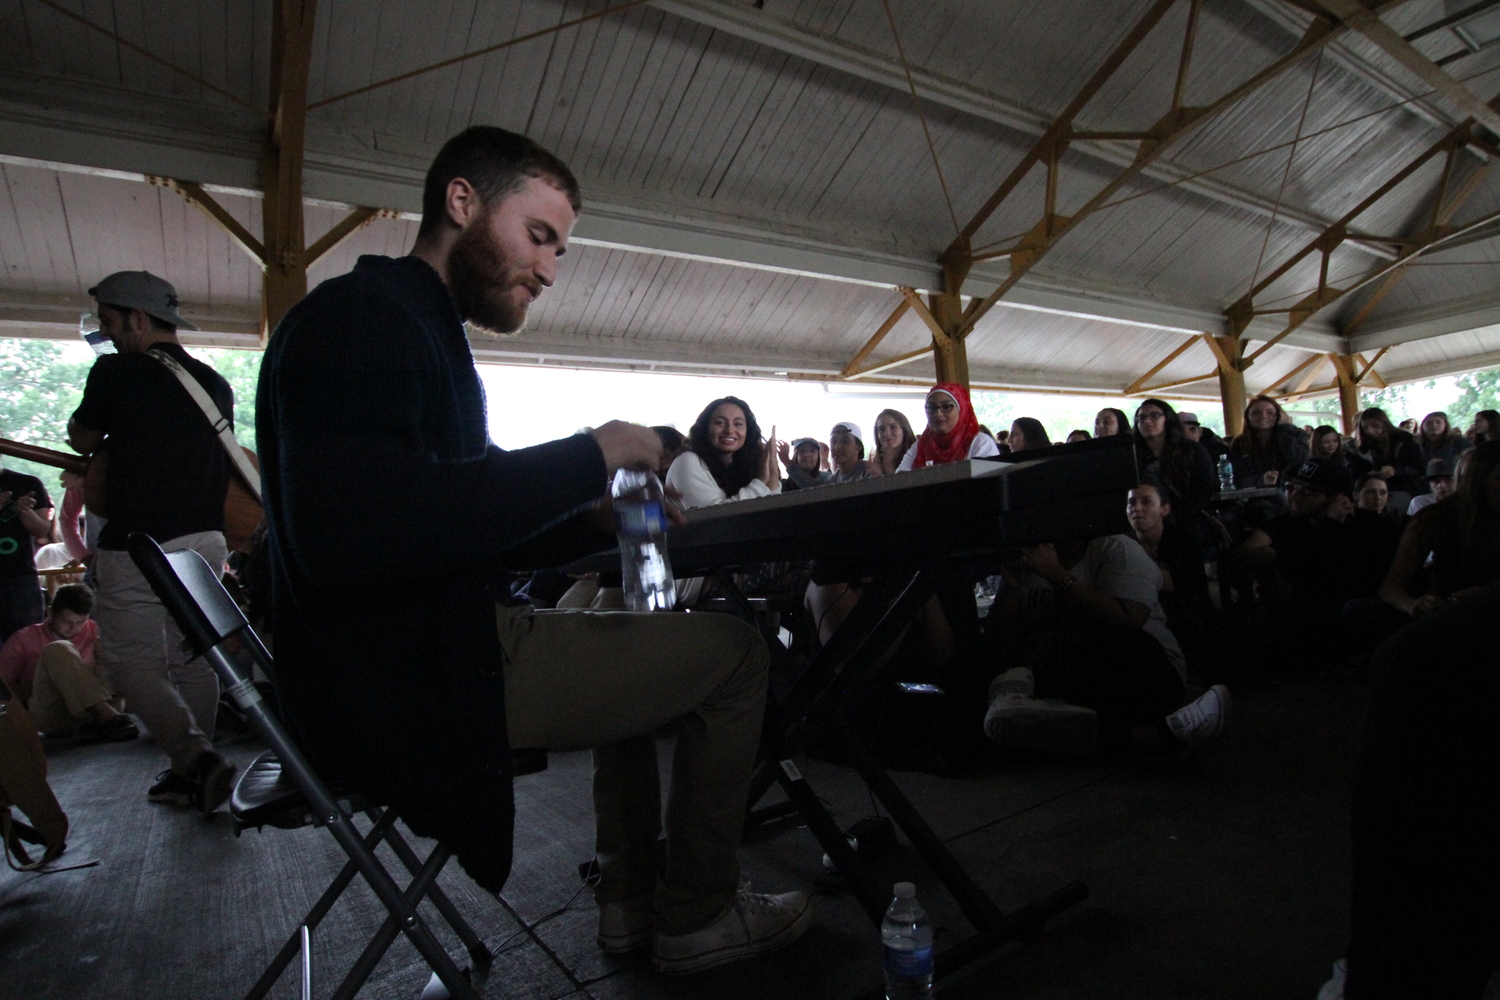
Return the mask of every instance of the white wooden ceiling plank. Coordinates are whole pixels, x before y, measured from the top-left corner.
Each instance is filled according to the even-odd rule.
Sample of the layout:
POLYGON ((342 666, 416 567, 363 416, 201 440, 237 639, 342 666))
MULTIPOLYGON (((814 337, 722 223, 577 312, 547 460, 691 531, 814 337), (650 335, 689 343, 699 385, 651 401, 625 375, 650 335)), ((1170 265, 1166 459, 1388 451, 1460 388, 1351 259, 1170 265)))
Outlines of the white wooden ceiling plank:
MULTIPOLYGON (((515 131, 527 132, 551 46, 550 39, 540 39, 507 48, 481 59, 482 76, 476 85, 468 120, 472 124, 501 124, 515 131)), ((555 22, 555 16, 545 5, 518 3, 506 8, 507 14, 502 18, 497 7, 489 44, 494 44, 540 30, 555 22)))
POLYGON ((21 212, 27 203, 23 192, 18 192, 14 174, 25 169, 0 163, 0 276, 5 287, 36 291, 39 287, 33 268, 35 250, 21 219, 21 212))
POLYGON ((718 55, 709 74, 700 78, 707 93, 714 92, 708 107, 711 117, 707 127, 699 132, 693 145, 693 155, 673 182, 672 189, 708 198, 723 164, 731 161, 740 148, 746 133, 763 109, 765 101, 788 57, 778 52, 757 52, 754 44, 737 40, 718 55))
POLYGON ((18 222, 26 254, 23 270, 31 273, 34 287, 41 291, 75 291, 77 283, 62 196, 52 172, 26 169, 10 169, 9 173, 12 203, 18 208, 18 222))
POLYGON ((652 304, 664 296, 675 299, 682 294, 678 285, 674 283, 674 276, 684 272, 674 266, 674 262, 666 258, 653 258, 637 255, 640 259, 632 262, 635 268, 631 277, 631 284, 622 296, 621 308, 612 320, 611 330, 617 335, 636 341, 648 340, 658 333, 647 320, 652 304))
MULTIPOLYGON (((455 85, 440 115, 434 115, 433 134, 441 133, 442 138, 431 141, 442 141, 479 122, 476 117, 476 107, 481 94, 489 92, 493 85, 492 75, 502 73, 509 50, 501 51, 460 63, 455 85)), ((520 9, 516 4, 486 3, 477 4, 472 16, 469 34, 462 44, 466 51, 476 51, 515 37, 513 28, 520 9)), ((500 124, 516 132, 524 127, 524 112, 511 105, 509 119, 500 124)), ((482 124, 498 124, 491 119, 482 124)))
POLYGON ((706 195, 730 203, 749 201, 761 203, 776 200, 788 186, 786 175, 799 155, 816 147, 808 141, 813 135, 805 121, 809 109, 802 102, 808 91, 813 68, 803 60, 787 59, 768 91, 759 112, 745 130, 733 157, 716 167, 717 175, 706 195))
POLYGON ((609 250, 598 271, 598 277, 587 298, 576 303, 577 324, 580 331, 590 335, 604 334, 608 329, 606 319, 615 305, 613 300, 619 283, 623 281, 625 272, 629 270, 629 258, 635 255, 619 250, 609 250))
POLYGON ((618 336, 634 339, 637 333, 633 321, 643 302, 654 286, 657 275, 661 272, 663 259, 641 254, 625 254, 615 285, 612 289, 610 308, 602 313, 599 322, 600 334, 606 336, 618 336))
POLYGON ((750 54, 754 46, 738 38, 716 33, 709 41, 682 106, 692 125, 679 129, 670 138, 652 176, 648 176, 647 183, 665 190, 695 193, 701 186, 703 176, 727 138, 746 93, 745 76, 761 77, 763 70, 757 65, 745 65, 740 59, 750 54))
MULTIPOLYGON (((414 105, 414 112, 419 115, 421 139, 439 145, 457 131, 452 126, 453 108, 463 92, 463 84, 472 80, 471 74, 477 74, 481 68, 473 61, 468 61, 419 77, 428 81, 429 87, 423 103, 414 105)), ((474 40, 476 24, 480 15, 477 0, 449 0, 446 12, 446 24, 439 59, 460 55, 477 47, 474 40)))
POLYGON ((584 172, 592 176, 605 176, 611 173, 621 136, 631 134, 641 114, 651 114, 651 109, 645 100, 657 77, 658 68, 651 64, 659 42, 664 14, 642 8, 622 15, 622 27, 603 73, 605 83, 590 104, 575 144, 584 172))
MULTIPOLYGON (((570 29, 546 35, 549 52, 545 72, 538 86, 534 105, 526 130, 528 134, 550 148, 555 148, 573 91, 571 71, 581 40, 580 32, 570 29)), ((559 15, 559 20, 580 17, 585 10, 584 5, 567 2, 559 15)), ((582 42, 586 54, 587 44, 582 42)))
POLYGON ((13 71, 30 71, 36 68, 24 8, 33 5, 24 0, 0 0, 0 67, 13 71))
POLYGON ((792 206, 804 206, 824 189, 856 138, 861 126, 850 132, 846 124, 852 119, 858 122, 861 112, 870 110, 856 99, 836 99, 837 88, 828 86, 827 71, 804 60, 791 60, 777 85, 786 91, 784 111, 755 143, 742 168, 728 179, 723 189, 728 200, 768 203, 778 212, 789 213, 792 206))
POLYGON ((622 18, 596 19, 575 29, 581 35, 568 76, 569 89, 566 109, 556 133, 555 147, 567 161, 586 163, 600 140, 588 128, 591 111, 601 100, 601 92, 629 85, 619 74, 621 61, 628 59, 627 46, 632 33, 623 31, 622 18))
POLYGON ((619 164, 610 175, 612 180, 643 186, 674 127, 713 31, 696 23, 668 17, 663 22, 665 46, 653 51, 653 61, 657 63, 658 71, 646 96, 646 110, 633 124, 624 146, 617 143, 613 158, 619 164))
POLYGON ((740 120, 729 130, 726 142, 704 178, 699 194, 712 199, 719 198, 725 179, 733 173, 754 173, 747 160, 755 157, 757 145, 778 133, 785 121, 785 110, 795 104, 796 96, 806 87, 806 78, 796 78, 796 61, 790 57, 773 58, 772 62, 777 64, 775 72, 768 75, 758 94, 748 95, 740 120), (789 69, 794 75, 788 79, 789 69))

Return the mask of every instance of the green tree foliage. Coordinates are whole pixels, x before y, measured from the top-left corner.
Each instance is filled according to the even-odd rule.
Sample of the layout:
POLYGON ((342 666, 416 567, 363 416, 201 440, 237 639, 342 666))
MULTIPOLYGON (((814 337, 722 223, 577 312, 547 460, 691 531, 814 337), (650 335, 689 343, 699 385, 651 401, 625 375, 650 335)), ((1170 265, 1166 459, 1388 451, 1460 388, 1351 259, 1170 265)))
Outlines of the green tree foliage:
POLYGON ((1474 414, 1481 410, 1488 409, 1500 410, 1500 369, 1464 374, 1457 379, 1457 386, 1460 391, 1459 397, 1447 412, 1452 424, 1467 429, 1472 423, 1474 414))
MULTIPOLYGON (((66 422, 80 403, 93 357, 81 357, 76 345, 50 341, 2 338, 0 342, 0 436, 68 453, 66 422)), ((190 353, 218 371, 234 389, 236 438, 244 445, 253 449, 255 436, 255 393, 261 358, 260 352, 223 349, 191 348, 190 353)), ((57 471, 50 467, 6 457, 5 467, 39 476, 51 488, 57 481, 57 471)))

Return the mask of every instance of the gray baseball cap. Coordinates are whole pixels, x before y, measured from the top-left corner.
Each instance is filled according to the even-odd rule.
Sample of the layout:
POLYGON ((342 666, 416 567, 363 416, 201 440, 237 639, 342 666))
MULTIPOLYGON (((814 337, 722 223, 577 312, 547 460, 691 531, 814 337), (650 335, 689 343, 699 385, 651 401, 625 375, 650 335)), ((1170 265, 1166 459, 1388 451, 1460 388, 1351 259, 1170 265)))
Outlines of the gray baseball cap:
POLYGON ((175 288, 169 282, 146 271, 123 271, 111 274, 87 292, 101 305, 124 309, 137 309, 158 320, 180 329, 195 330, 199 328, 181 317, 177 311, 179 301, 175 288))

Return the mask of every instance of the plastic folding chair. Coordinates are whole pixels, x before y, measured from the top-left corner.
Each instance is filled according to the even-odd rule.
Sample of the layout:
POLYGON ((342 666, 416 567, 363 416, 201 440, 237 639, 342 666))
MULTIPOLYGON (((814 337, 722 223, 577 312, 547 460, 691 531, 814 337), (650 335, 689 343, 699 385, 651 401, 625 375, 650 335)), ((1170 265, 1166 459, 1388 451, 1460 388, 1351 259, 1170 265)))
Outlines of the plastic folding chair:
MULTIPOLYGON (((274 715, 269 712, 255 686, 225 649, 226 641, 237 636, 269 677, 275 674, 270 655, 219 580, 218 574, 193 550, 164 553, 150 536, 135 532, 128 541, 131 557, 180 628, 194 657, 202 655, 216 671, 226 691, 270 748, 252 763, 238 781, 229 804, 235 835, 247 828, 324 826, 350 858, 250 991, 246 1000, 264 998, 299 952, 302 957, 302 997, 310 1000, 312 991, 311 934, 357 874, 364 878, 389 914, 332 995, 337 1000, 354 997, 398 934, 405 932, 450 996, 464 1000, 479 1000, 467 970, 461 971, 431 932, 416 908, 426 897, 464 943, 476 971, 488 969, 492 954, 435 882, 452 852, 439 843, 423 862, 395 827, 396 813, 356 789, 342 785, 328 786, 314 771, 274 715), (403 891, 373 852, 384 841, 413 877, 403 891), (373 825, 364 835, 354 826, 353 815, 363 812, 373 825)), ((545 751, 516 751, 513 764, 517 775, 545 769, 545 751)), ((433 983, 423 996, 435 995, 433 983)))

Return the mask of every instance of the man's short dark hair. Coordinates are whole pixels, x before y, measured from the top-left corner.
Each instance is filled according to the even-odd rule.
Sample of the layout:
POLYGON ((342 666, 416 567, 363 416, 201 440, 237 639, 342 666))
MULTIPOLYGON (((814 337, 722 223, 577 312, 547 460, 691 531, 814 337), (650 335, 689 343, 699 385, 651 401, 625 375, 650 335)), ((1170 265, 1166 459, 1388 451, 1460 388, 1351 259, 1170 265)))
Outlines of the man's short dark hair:
POLYGON ((485 205, 491 207, 519 189, 527 176, 544 179, 566 194, 575 212, 581 210, 581 196, 577 180, 563 161, 528 137, 493 126, 473 126, 449 139, 444 145, 430 167, 424 183, 422 220, 418 235, 431 235, 439 231, 447 219, 446 202, 448 185, 455 179, 463 178, 476 190, 485 205))
POLYGON ((51 612, 65 611, 86 616, 92 612, 94 597, 92 590, 84 584, 67 584, 58 588, 52 599, 51 612))

